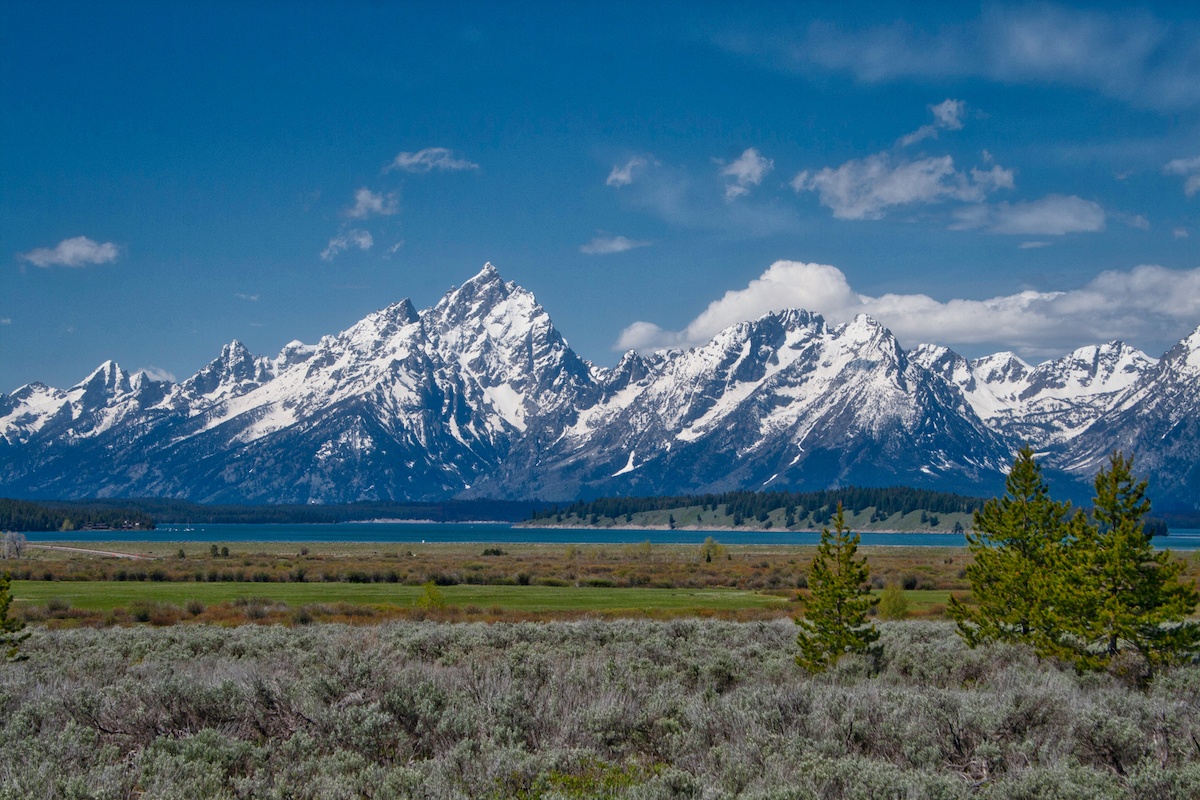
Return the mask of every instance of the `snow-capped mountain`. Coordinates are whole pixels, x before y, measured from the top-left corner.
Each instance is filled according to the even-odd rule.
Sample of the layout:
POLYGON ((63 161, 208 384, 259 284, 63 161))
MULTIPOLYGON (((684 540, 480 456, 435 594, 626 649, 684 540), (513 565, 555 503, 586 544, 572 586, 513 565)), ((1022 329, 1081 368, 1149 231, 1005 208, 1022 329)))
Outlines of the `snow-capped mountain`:
POLYGON ((498 496, 557 500, 605 494, 903 484, 994 493, 1015 448, 1028 441, 1047 454, 1048 465, 1088 478, 1113 446, 1133 451, 1175 502, 1198 494, 1200 330, 1156 363, 1121 342, 1089 347, 1033 367, 1008 352, 970 361, 945 348, 925 345, 906 353, 888 330, 866 315, 834 327, 809 311, 791 310, 732 326, 701 347, 655 354, 626 353, 614 368, 597 367, 576 356, 531 293, 502 279, 491 265, 423 312, 402 300, 313 345, 291 342, 274 358, 256 356, 234 340, 208 365, 178 384, 154 381, 106 362, 80 384, 63 391, 32 383, 0 398, 0 494, 37 497, 172 496, 202 501, 305 502, 498 496))
POLYGON ((1143 353, 1121 342, 1114 341, 1107 344, 1082 347, 1064 357, 1031 366, 1012 353, 1004 352, 970 361, 941 346, 921 345, 912 351, 912 358, 961 391, 977 415, 990 427, 1011 440, 1034 443, 1041 447, 1068 442, 1116 405, 1129 389, 1144 379, 1154 367, 1154 362, 1143 353))

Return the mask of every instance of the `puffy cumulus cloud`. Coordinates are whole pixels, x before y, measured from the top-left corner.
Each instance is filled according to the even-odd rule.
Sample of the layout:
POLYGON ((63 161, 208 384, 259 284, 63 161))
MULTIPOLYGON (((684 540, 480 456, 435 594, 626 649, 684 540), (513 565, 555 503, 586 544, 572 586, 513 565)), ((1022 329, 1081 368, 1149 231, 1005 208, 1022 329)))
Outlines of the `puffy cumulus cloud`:
POLYGON ((793 307, 821 313, 832 323, 846 322, 859 314, 869 314, 893 331, 907 348, 926 341, 954 347, 988 347, 1013 349, 1030 356, 1049 355, 1084 344, 1115 339, 1168 341, 1184 334, 1200 321, 1200 269, 1174 270, 1144 264, 1128 271, 1105 271, 1080 289, 1054 292, 1028 291, 981 300, 965 299, 938 300, 923 294, 886 294, 875 297, 855 292, 840 269, 827 265, 778 260, 743 289, 726 292, 681 331, 664 330, 650 322, 638 321, 621 332, 616 349, 661 349, 691 346, 706 342, 729 325, 793 307))
POLYGON ((580 247, 580 252, 589 255, 605 255, 619 253, 642 247, 650 246, 651 242, 632 240, 618 234, 617 236, 598 236, 580 247))
POLYGON ((345 212, 346 216, 353 219, 364 219, 372 215, 380 215, 385 216, 397 214, 398 209, 398 203, 394 193, 385 194, 371 192, 367 187, 361 187, 355 193, 355 205, 345 212))
POLYGON ((1186 176, 1184 190, 1186 197, 1191 197, 1200 192, 1200 156, 1190 158, 1181 158, 1170 161, 1164 168, 1164 173, 1169 174, 1186 176))
POLYGON ((965 111, 965 104, 962 100, 947 99, 941 103, 929 107, 935 119, 932 124, 922 126, 915 131, 902 137, 897 143, 901 146, 907 146, 928 138, 936 138, 939 130, 959 130, 963 127, 962 118, 965 111))
POLYGON ((627 186, 634 181, 635 173, 645 168, 650 163, 647 159, 636 155, 623 165, 614 165, 606 180, 606 185, 614 187, 627 186))
POLYGON ((134 374, 142 374, 152 381, 159 382, 176 382, 176 375, 165 369, 154 366, 147 366, 134 371, 134 374))
POLYGON ((459 171, 479 169, 479 165, 462 158, 456 157, 450 149, 442 147, 432 147, 413 152, 402 152, 398 154, 384 171, 399 170, 415 173, 427 173, 433 171, 459 171))
POLYGON ((361 229, 352 229, 331 239, 325 249, 321 252, 320 256, 323 260, 330 261, 340 253, 352 247, 365 251, 371 248, 375 242, 369 232, 361 229))
POLYGON ((42 268, 54 266, 81 267, 111 262, 119 256, 118 248, 113 242, 98 243, 85 236, 78 236, 62 241, 52 248, 38 248, 19 255, 22 259, 42 268))
POLYGON ((820 70, 845 72, 865 83, 983 78, 1001 83, 1055 85, 1093 90, 1140 107, 1171 109, 1193 107, 1200 103, 1200 49, 1195 22, 1166 22, 1144 11, 1114 11, 1071 8, 1049 4, 990 4, 977 19, 925 30, 902 21, 853 31, 818 21, 796 35, 778 32, 726 35, 719 43, 750 58, 765 61, 787 70, 809 72, 820 70))
POLYGON ((795 192, 813 191, 818 194, 821 204, 831 209, 836 218, 858 220, 883 218, 887 209, 895 206, 935 203, 948 200, 975 203, 984 200, 988 192, 1013 186, 1013 173, 996 165, 987 171, 973 170, 968 174, 956 170, 951 156, 932 157, 913 161, 899 160, 887 153, 878 153, 862 159, 850 160, 836 168, 827 167, 816 172, 802 171, 790 183, 795 192))
POLYGON ((1052 194, 1035 201, 974 206, 954 212, 955 222, 951 227, 957 230, 983 229, 994 233, 1020 235, 1062 235, 1070 233, 1099 232, 1105 229, 1106 213, 1099 204, 1079 197, 1052 194))
POLYGON ((726 200, 730 201, 749 192, 751 187, 760 185, 763 179, 774 167, 773 160, 762 156, 756 148, 751 147, 745 150, 738 159, 724 166, 720 171, 720 175, 732 179, 726 186, 725 193, 726 200))

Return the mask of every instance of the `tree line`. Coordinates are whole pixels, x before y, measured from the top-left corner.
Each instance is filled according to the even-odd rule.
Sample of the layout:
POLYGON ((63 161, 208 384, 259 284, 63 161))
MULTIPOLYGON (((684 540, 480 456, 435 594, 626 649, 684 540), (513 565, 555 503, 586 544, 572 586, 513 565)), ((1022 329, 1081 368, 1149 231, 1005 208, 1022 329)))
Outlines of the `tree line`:
MULTIPOLYGON (((966 535, 974 563, 965 570, 972 589, 969 601, 952 596, 947 608, 961 637, 971 647, 993 642, 1028 644, 1038 656, 1071 663, 1080 672, 1109 668, 1144 683, 1163 665, 1200 657, 1200 625, 1190 619, 1200 599, 1196 588, 1179 580, 1184 568, 1167 550, 1155 551, 1146 524, 1151 502, 1146 498, 1147 481, 1134 477, 1131 458, 1115 452, 1093 481, 1095 495, 1090 515, 1052 497, 1030 447, 1020 450, 1006 479, 1005 496, 987 501, 974 515, 974 532, 966 535)), ((811 671, 822 671, 846 653, 869 653, 879 637, 867 613, 876 600, 871 594, 867 561, 855 557, 860 536, 848 531, 839 506, 832 531, 825 529, 810 571, 806 618, 800 620, 798 663, 811 671)))
POLYGON ((56 501, 44 504, 50 507, 72 511, 79 508, 92 509, 132 508, 159 521, 186 524, 325 524, 376 519, 430 520, 440 522, 456 522, 484 520, 517 522, 526 519, 532 511, 542 508, 546 504, 536 501, 481 500, 457 500, 437 502, 377 501, 322 505, 284 504, 264 505, 226 504, 201 504, 173 498, 125 498, 76 501, 56 501))
POLYGON ((811 515, 818 524, 828 521, 839 504, 847 511, 860 512, 870 507, 883 517, 920 511, 946 514, 955 513, 971 513, 983 507, 984 499, 937 491, 906 487, 847 487, 810 492, 766 492, 736 491, 698 495, 631 497, 613 497, 578 501, 565 506, 556 505, 534 512, 530 521, 557 519, 570 516, 588 519, 592 516, 616 518, 643 512, 666 511, 699 506, 705 511, 723 508, 729 516, 746 519, 756 518, 763 519, 772 512, 783 509, 787 515, 801 519, 811 515))
POLYGON ((155 529, 155 520, 149 515, 136 509, 114 505, 85 504, 65 505, 0 498, 0 531, 68 531, 91 527, 98 528, 128 528, 155 529))

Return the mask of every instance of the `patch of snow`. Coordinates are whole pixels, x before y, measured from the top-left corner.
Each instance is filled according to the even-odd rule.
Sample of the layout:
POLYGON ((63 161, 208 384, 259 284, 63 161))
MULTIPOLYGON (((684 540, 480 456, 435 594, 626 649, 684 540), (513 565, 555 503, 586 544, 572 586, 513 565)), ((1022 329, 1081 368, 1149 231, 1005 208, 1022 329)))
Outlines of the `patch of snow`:
POLYGON ((611 478, 632 472, 638 467, 634 464, 636 453, 636 451, 631 451, 627 463, 623 468, 612 474, 611 478))

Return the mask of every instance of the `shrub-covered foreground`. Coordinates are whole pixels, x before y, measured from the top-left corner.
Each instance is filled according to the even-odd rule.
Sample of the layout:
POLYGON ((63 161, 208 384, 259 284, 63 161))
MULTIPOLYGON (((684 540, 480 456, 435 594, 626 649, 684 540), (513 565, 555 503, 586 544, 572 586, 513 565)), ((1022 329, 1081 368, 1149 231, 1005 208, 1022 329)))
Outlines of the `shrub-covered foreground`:
POLYGON ((0 797, 309 798, 465 797, 1068 798, 1200 797, 1200 667, 1164 671, 1145 692, 1104 674, 1077 676, 1009 645, 967 650, 948 623, 882 623, 882 659, 844 658, 831 672, 812 678, 794 666, 796 627, 787 621, 748 623, 702 620, 522 624, 391 623, 377 626, 115 628, 35 632, 23 648, 30 660, 0 668, 0 797))

